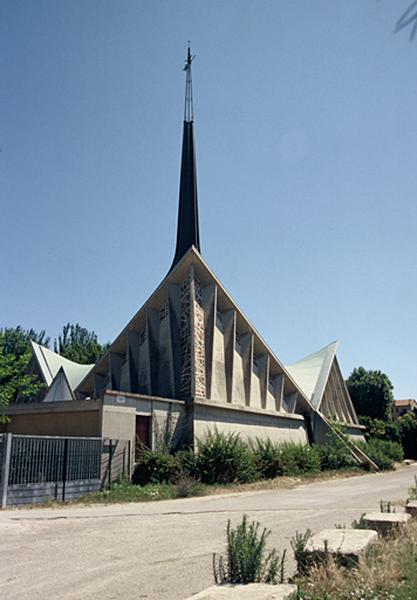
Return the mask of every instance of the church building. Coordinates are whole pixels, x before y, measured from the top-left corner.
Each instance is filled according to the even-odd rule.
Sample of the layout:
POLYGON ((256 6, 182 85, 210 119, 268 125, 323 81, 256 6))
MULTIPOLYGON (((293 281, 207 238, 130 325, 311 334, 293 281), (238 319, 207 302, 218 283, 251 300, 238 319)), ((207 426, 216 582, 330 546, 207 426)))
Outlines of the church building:
POLYGON ((115 339, 104 356, 94 365, 78 365, 34 343, 31 368, 46 385, 45 392, 33 402, 9 406, 9 431, 62 435, 95 435, 120 439, 139 440, 151 447, 157 446, 160 439, 169 435, 171 445, 178 448, 193 443, 211 430, 239 433, 243 439, 269 438, 273 441, 292 441, 304 444, 314 442, 323 443, 334 420, 343 423, 352 440, 363 440, 363 429, 359 424, 336 357, 336 342, 294 364, 285 366, 274 353, 234 301, 201 254, 199 228, 192 86, 192 56, 189 48, 185 65, 186 83, 176 248, 173 261, 168 273, 157 288, 115 339))

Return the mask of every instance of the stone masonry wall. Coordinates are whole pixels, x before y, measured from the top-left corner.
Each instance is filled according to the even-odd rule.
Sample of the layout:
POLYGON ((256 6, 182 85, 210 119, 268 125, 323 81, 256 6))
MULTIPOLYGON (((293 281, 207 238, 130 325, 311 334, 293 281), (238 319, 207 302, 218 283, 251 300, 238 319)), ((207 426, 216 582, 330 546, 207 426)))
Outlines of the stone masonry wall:
POLYGON ((180 334, 181 342, 181 369, 180 386, 181 398, 185 398, 197 397, 204 398, 206 394, 205 357, 204 313, 200 283, 191 274, 182 282, 180 299, 181 303, 181 330, 180 334))

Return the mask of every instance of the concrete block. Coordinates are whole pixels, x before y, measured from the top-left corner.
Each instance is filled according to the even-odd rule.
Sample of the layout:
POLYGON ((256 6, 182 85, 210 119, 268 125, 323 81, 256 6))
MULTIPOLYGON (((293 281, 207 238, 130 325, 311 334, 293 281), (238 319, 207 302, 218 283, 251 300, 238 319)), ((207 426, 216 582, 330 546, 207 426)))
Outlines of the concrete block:
POLYGON ((253 583, 245 585, 214 585, 188 598, 187 600, 288 600, 292 598, 297 591, 297 586, 292 584, 286 584, 274 585, 253 583))
POLYGON ((406 513, 408 514, 412 517, 417 517, 417 500, 408 500, 405 509, 406 513))
POLYGON ((341 565, 348 566, 357 563, 360 555, 373 543, 377 540, 378 535, 376 531, 372 530, 356 529, 326 529, 315 535, 310 539, 306 546, 307 558, 307 564, 312 565, 322 562, 328 552, 341 565))
POLYGON ((394 534, 406 525, 407 521, 411 518, 410 514, 404 513, 387 513, 375 512, 373 513, 369 513, 364 515, 363 519, 366 526, 377 531, 379 535, 386 536, 394 534))

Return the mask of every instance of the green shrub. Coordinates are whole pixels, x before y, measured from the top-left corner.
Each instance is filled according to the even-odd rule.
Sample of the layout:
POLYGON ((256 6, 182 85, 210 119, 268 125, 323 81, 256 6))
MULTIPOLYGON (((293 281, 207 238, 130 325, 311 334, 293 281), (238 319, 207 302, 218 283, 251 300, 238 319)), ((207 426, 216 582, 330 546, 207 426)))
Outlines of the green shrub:
POLYGON ((352 469, 357 467, 357 463, 347 448, 336 447, 336 448, 330 445, 326 445, 318 447, 318 451, 320 459, 321 470, 325 471, 327 470, 352 469))
POLYGON ((392 470, 394 467, 393 461, 387 456, 378 450, 372 450, 367 453, 369 457, 382 471, 387 470, 392 470))
POLYGON ((400 443, 376 438, 373 438, 368 440, 367 444, 361 446, 364 451, 377 465, 382 470, 388 470, 393 468, 393 463, 396 462, 402 461, 404 457, 403 449, 400 443))
POLYGON ((256 442, 251 444, 251 450, 253 453, 257 467, 259 471, 260 475, 263 479, 272 479, 283 475, 282 445, 275 443, 268 439, 267 440, 257 439, 256 442))
POLYGON ((179 462, 182 473, 193 479, 198 480, 200 477, 200 475, 197 463, 197 457, 195 452, 191 449, 178 451, 176 455, 179 462))
POLYGON ((321 446, 317 446, 317 449, 320 459, 321 470, 329 470, 346 469, 355 467, 357 464, 347 446, 343 443, 341 439, 332 432, 328 432, 326 440, 326 444, 321 446))
POLYGON ((261 478, 257 469, 254 456, 250 451, 248 445, 241 440, 238 434, 234 433, 224 434, 214 430, 214 432, 209 431, 204 439, 197 441, 197 454, 196 463, 201 481, 208 484, 221 483, 229 483, 237 481, 242 482, 250 482, 261 478))
POLYGON ((229 519, 227 527, 227 550, 226 557, 213 555, 213 571, 216 584, 223 584, 227 583, 236 584, 263 583, 272 584, 283 583, 285 576, 285 550, 281 558, 274 549, 266 556, 266 541, 271 532, 265 528, 260 534, 259 529, 260 524, 256 521, 248 523, 247 515, 243 515, 242 523, 233 530, 229 519))
POLYGON ((139 485, 145 485, 149 483, 173 483, 178 477, 181 471, 180 464, 176 456, 162 452, 157 451, 145 450, 136 465, 132 477, 132 483, 139 485))
POLYGON ((283 475, 290 476, 296 476, 304 474, 313 474, 320 471, 320 457, 316 447, 312 446, 293 443, 286 443, 282 445, 282 467, 283 475))
POLYGON ((306 574, 308 572, 310 565, 309 560, 309 556, 306 550, 307 543, 308 543, 312 536, 312 533, 310 529, 307 529, 303 534, 297 530, 290 542, 291 546, 297 566, 297 573, 300 575, 306 574))
POLYGON ((394 466, 394 461, 391 457, 392 453, 396 451, 394 450, 386 444, 397 444, 394 442, 386 442, 383 440, 373 439, 365 443, 359 443, 358 445, 373 462, 382 470, 391 470, 394 466))
POLYGON ((372 439, 368 441, 368 445, 378 448, 387 456, 392 460, 396 462, 401 462, 404 458, 404 454, 403 449, 401 443, 385 440, 378 440, 380 439, 372 440, 372 439))

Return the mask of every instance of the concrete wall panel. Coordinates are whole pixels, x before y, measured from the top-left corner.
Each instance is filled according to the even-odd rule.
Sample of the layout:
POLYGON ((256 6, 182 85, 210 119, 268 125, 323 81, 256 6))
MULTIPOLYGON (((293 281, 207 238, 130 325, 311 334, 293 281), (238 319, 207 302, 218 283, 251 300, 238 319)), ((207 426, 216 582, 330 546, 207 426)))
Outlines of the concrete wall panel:
POLYGON ((38 435, 67 436, 92 437, 100 437, 100 413, 98 410, 94 411, 87 411, 61 412, 55 411, 47 412, 43 410, 36 413, 11 415, 11 421, 4 426, 4 431, 17 434, 38 435))
POLYGON ((213 431, 216 427, 218 431, 226 433, 233 432, 240 433, 241 439, 269 439, 274 442, 284 442, 291 441, 307 445, 308 441, 304 419, 293 419, 282 416, 245 411, 209 406, 205 406, 201 404, 194 404, 194 438, 203 438, 209 430, 213 431))
POLYGON ((136 411, 134 408, 126 406, 118 406, 104 405, 102 411, 102 427, 101 436, 104 438, 108 438, 120 440, 129 440, 134 441, 136 432, 136 424, 135 420, 136 416, 136 411))

